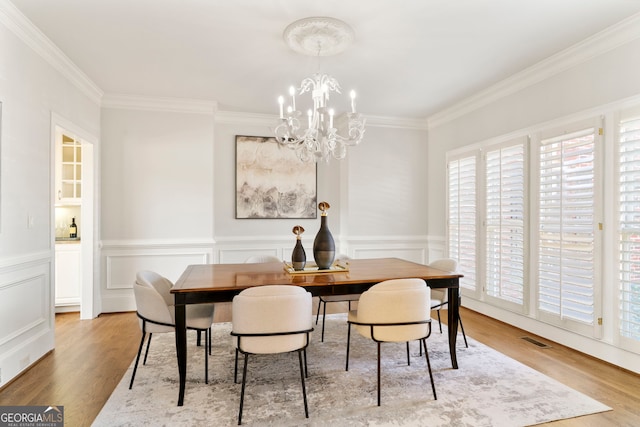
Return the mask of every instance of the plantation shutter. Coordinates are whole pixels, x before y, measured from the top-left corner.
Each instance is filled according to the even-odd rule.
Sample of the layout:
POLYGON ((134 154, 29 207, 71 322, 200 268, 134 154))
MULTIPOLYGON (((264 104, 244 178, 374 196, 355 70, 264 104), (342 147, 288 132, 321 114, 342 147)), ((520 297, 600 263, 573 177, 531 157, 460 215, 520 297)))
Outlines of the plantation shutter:
POLYGON ((525 223, 525 142, 519 144, 491 150, 486 153, 486 217, 485 286, 487 295, 517 304, 522 306, 524 301, 525 223))
POLYGON ((476 291, 476 215, 477 211, 476 202, 476 155, 448 161, 448 239, 449 257, 458 260, 458 269, 464 276, 464 280, 461 280, 461 287, 476 291))
POLYGON ((561 321, 590 325, 594 323, 595 231, 596 223, 594 205, 596 198, 594 182, 595 172, 595 155, 596 127, 544 139, 540 142, 539 175, 538 280, 538 306, 541 316, 548 315, 561 321))
POLYGON ((620 204, 619 219, 619 251, 620 255, 619 268, 619 333, 621 337, 640 342, 640 115, 634 118, 622 120, 619 125, 619 200, 620 204))

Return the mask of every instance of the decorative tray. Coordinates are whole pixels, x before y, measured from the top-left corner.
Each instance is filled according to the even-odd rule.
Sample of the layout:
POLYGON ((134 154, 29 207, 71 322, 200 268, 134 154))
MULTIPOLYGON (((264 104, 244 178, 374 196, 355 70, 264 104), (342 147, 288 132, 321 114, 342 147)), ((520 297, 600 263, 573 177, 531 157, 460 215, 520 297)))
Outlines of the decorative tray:
POLYGON ((327 269, 319 269, 317 265, 313 262, 308 262, 303 270, 298 271, 294 270, 291 263, 284 261, 284 270, 288 273, 293 275, 308 274, 322 274, 333 273, 348 272, 349 270, 348 263, 337 261, 335 261, 331 267, 327 269))

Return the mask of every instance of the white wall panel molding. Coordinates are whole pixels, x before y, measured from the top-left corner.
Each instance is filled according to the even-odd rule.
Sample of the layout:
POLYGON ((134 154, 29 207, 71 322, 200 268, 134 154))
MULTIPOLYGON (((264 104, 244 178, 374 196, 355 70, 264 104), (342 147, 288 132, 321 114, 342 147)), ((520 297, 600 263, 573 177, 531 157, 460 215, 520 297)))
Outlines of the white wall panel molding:
POLYGON ((54 326, 52 286, 51 274, 52 270, 50 252, 45 254, 39 253, 12 259, 16 262, 12 265, 8 260, 4 260, 0 269, 0 310, 4 319, 0 324, 0 367, 2 374, 0 381, 0 386, 4 385, 39 359, 54 347, 54 326))
POLYGON ((379 258, 396 257, 419 263, 427 263, 428 241, 427 236, 356 236, 344 239, 348 245, 348 255, 353 258, 379 258))
POLYGON ((145 250, 156 249, 179 248, 210 248, 214 246, 216 242, 212 239, 150 239, 146 240, 103 240, 100 242, 100 246, 103 250, 145 250))
POLYGON ((215 115, 217 110, 217 102, 213 101, 180 98, 160 97, 155 97, 138 95, 116 94, 109 93, 103 96, 101 106, 106 108, 132 110, 155 111, 194 114, 215 115))
MULTIPOLYGON (((369 258, 398 257, 421 263, 427 262, 429 250, 428 236, 366 236, 348 237, 340 235, 334 235, 337 252, 345 254, 353 258, 369 258)), ((284 237, 263 237, 233 236, 235 237, 216 238, 215 263, 240 263, 250 256, 257 255, 274 255, 283 260, 289 260, 295 243, 294 239, 290 236, 284 237)), ((312 233, 307 239, 303 239, 303 246, 307 255, 307 260, 313 260, 313 241, 316 235, 312 233)))
POLYGON ((135 301, 132 290, 133 283, 137 272, 143 270, 152 270, 166 277, 173 282, 177 281, 180 276, 187 266, 191 264, 204 264, 212 262, 213 256, 212 241, 195 242, 191 241, 111 241, 102 243, 102 253, 101 302, 102 312, 135 311, 135 301))
POLYGON ((428 118, 428 127, 433 128, 439 126, 510 95, 587 61, 625 44, 640 38, 640 14, 636 14, 619 23, 600 32, 510 77, 454 105, 435 114, 428 118))
POLYGON ((207 252, 187 250, 168 253, 154 252, 156 253, 126 253, 105 255, 106 279, 106 290, 123 289, 131 289, 137 272, 143 270, 150 270, 155 271, 175 281, 188 265, 193 264, 206 264, 210 262, 211 254, 207 252))
POLYGON ((53 250, 42 251, 34 253, 30 253, 18 256, 5 258, 0 259, 0 274, 13 269, 22 269, 34 265, 51 262, 53 255, 53 250))
MULTIPOLYGON (((292 250, 295 244, 295 236, 291 235, 281 236, 228 236, 216 238, 216 244, 214 260, 215 263, 243 263, 249 256, 266 255, 275 256, 283 260, 290 260, 292 250)), ((316 235, 312 233, 308 236, 304 236, 302 242, 308 260, 313 260, 313 240, 316 235)))
POLYGON ((23 42, 28 46, 92 100, 95 104, 100 105, 100 100, 103 94, 102 90, 82 71, 45 35, 29 20, 8 0, 0 0, 0 22, 11 31, 23 42))

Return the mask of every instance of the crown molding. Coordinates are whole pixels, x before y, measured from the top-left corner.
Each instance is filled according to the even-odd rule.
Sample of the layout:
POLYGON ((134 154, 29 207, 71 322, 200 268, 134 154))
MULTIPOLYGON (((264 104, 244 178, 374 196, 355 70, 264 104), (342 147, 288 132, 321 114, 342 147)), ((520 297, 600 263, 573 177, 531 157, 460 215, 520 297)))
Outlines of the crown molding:
POLYGON ((458 103, 431 116, 427 120, 429 128, 437 127, 505 97, 542 81, 623 45, 640 38, 640 13, 632 16, 540 62, 473 95, 458 103))
POLYGON ((157 111, 196 114, 215 115, 217 110, 217 102, 213 101, 202 100, 182 98, 160 97, 120 94, 105 94, 102 98, 101 108, 152 111, 157 111))
POLYGON ((13 33, 23 42, 66 78, 92 101, 96 104, 100 106, 100 100, 103 94, 102 90, 83 72, 45 35, 29 20, 8 0, 0 0, 0 23, 13 33))
POLYGON ((386 116, 375 116, 363 115, 366 119, 366 126, 385 128, 400 128, 404 129, 427 130, 428 128, 428 123, 427 119, 421 119, 386 116))
POLYGON ((254 125, 271 127, 275 128, 279 117, 276 115, 256 113, 251 113, 231 111, 219 111, 216 115, 216 123, 247 125, 254 125))
MULTIPOLYGON (((224 111, 219 111, 216 115, 216 123, 251 125, 260 125, 275 128, 279 119, 277 115, 273 114, 246 113, 242 112, 224 111)), ((373 116, 363 115, 366 120, 366 126, 388 128, 397 128, 408 129, 427 130, 428 126, 427 119, 418 119, 397 117, 373 116)))

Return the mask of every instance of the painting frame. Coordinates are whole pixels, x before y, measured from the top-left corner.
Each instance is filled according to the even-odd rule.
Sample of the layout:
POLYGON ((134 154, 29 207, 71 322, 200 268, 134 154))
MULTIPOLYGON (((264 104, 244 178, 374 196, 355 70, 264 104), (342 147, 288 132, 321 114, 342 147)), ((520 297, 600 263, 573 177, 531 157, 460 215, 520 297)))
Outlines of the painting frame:
POLYGON ((274 137, 240 135, 236 135, 235 140, 236 157, 235 192, 236 196, 235 219, 317 219, 317 163, 301 161, 295 151, 280 145, 274 137))

